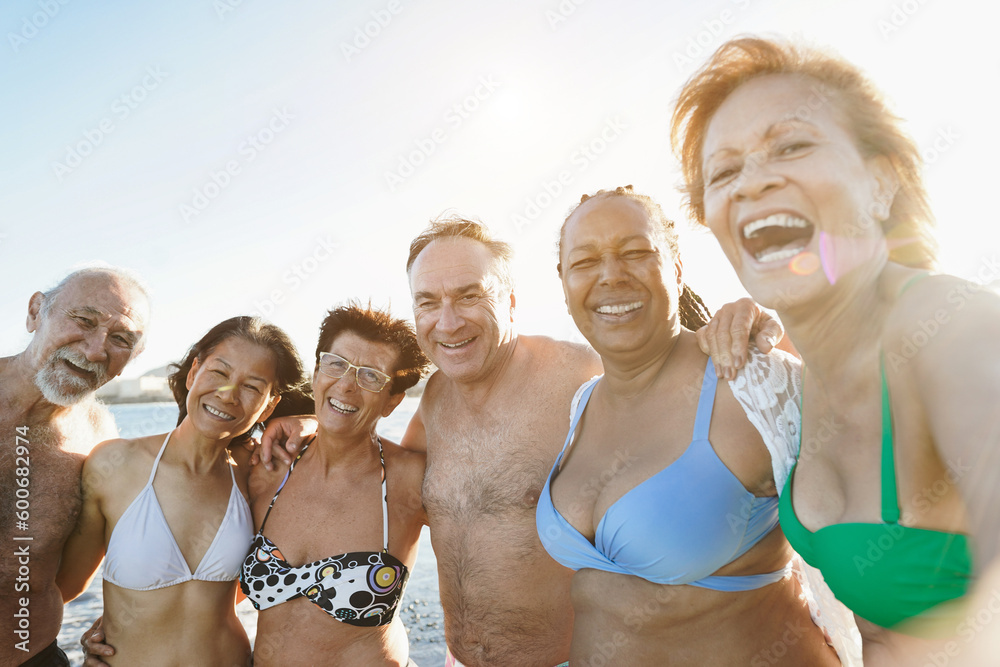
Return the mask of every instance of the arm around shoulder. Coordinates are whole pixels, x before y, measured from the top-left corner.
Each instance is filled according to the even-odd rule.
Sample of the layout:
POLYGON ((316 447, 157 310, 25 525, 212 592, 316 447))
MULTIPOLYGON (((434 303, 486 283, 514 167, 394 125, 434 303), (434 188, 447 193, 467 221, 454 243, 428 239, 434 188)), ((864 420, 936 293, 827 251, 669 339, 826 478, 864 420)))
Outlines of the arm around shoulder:
POLYGON ((106 523, 102 507, 103 494, 114 471, 124 463, 127 441, 113 440, 99 444, 87 458, 84 464, 81 484, 82 488, 83 504, 76 526, 64 546, 56 582, 62 594, 64 602, 68 602, 81 594, 88 586, 104 556, 106 523))
POLYGON ((422 417, 422 410, 424 403, 422 399, 417 409, 414 413, 400 442, 400 446, 404 449, 425 454, 427 449, 426 442, 426 433, 422 417))
POLYGON ((390 443, 384 441, 384 445, 395 449, 395 459, 401 475, 401 480, 402 497, 397 500, 403 504, 408 519, 422 526, 428 523, 422 497, 423 480, 426 466, 426 452, 408 449, 403 446, 390 443))

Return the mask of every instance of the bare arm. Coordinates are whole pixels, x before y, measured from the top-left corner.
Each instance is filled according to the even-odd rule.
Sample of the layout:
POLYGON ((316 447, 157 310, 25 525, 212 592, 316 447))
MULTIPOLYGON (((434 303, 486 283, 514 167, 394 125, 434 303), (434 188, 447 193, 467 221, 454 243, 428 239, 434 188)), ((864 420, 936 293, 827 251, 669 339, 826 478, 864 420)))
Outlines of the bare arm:
POLYGON ((956 280, 947 284, 946 307, 936 310, 932 319, 921 319, 924 329, 933 331, 934 335, 928 334, 926 348, 913 356, 920 397, 932 436, 942 460, 959 472, 956 480, 966 506, 975 546, 974 563, 979 575, 1000 557, 1000 519, 995 509, 1000 503, 1000 412, 997 407, 1000 396, 1000 296, 972 285, 956 280))
POLYGON ((416 410, 411 418, 406 431, 400 442, 400 446, 406 449, 426 453, 426 433, 422 418, 423 399, 416 410))
POLYGON ((105 554, 105 541, 106 521, 101 508, 101 481, 107 476, 97 471, 104 470, 109 463, 108 448, 100 444, 84 463, 82 478, 83 505, 76 526, 64 546, 59 570, 55 578, 65 603, 77 597, 87 588, 105 554))

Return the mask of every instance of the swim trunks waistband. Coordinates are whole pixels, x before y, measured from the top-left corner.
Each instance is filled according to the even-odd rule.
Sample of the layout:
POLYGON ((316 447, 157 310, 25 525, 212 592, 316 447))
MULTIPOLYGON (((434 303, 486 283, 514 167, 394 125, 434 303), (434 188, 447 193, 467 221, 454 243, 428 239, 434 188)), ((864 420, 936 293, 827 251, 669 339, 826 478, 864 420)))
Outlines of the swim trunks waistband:
MULTIPOLYGON (((451 654, 450 649, 446 648, 446 654, 445 667, 465 667, 451 654)), ((555 666, 556 667, 569 667, 569 661, 566 661, 555 666)))
POLYGON ((57 641, 53 641, 50 645, 24 663, 19 667, 70 667, 71 664, 65 652, 59 648, 57 641))

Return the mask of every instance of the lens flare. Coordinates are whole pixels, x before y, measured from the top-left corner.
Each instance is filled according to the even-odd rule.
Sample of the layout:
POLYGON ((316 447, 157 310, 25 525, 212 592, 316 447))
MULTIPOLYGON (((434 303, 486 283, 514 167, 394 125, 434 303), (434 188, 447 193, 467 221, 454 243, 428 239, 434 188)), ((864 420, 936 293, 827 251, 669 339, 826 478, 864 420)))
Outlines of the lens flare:
POLYGON ((824 231, 820 231, 819 236, 820 257, 823 269, 826 276, 831 285, 835 284, 838 276, 836 270, 834 244, 832 237, 824 231))
POLYGON ((820 258, 810 252, 806 251, 795 256, 790 262, 789 267, 792 272, 798 275, 810 275, 820 268, 821 263, 820 258))

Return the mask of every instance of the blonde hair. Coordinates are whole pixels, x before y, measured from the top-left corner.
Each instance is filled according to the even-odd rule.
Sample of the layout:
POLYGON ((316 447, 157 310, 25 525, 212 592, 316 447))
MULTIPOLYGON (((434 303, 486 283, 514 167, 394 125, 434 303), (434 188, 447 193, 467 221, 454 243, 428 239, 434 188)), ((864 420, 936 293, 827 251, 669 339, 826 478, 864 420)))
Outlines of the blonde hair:
POLYGON ((728 96, 741 85, 757 77, 775 74, 805 75, 817 82, 824 93, 830 94, 861 154, 866 157, 886 156, 895 171, 900 185, 882 229, 890 243, 890 258, 898 263, 917 268, 932 268, 936 259, 937 244, 932 234, 933 220, 921 174, 922 160, 916 144, 902 128, 901 120, 890 111, 881 94, 858 68, 839 57, 815 49, 753 37, 743 37, 724 43, 703 67, 688 80, 680 93, 671 121, 671 144, 681 162, 685 205, 694 219, 704 225, 704 178, 702 172, 702 153, 705 134, 712 117, 728 96))

